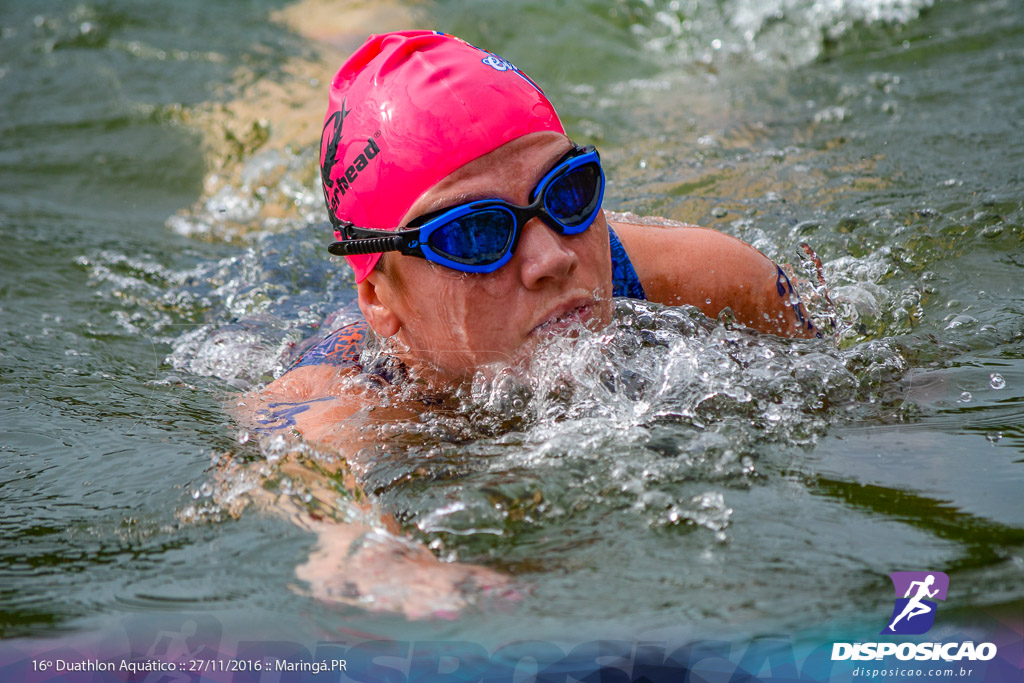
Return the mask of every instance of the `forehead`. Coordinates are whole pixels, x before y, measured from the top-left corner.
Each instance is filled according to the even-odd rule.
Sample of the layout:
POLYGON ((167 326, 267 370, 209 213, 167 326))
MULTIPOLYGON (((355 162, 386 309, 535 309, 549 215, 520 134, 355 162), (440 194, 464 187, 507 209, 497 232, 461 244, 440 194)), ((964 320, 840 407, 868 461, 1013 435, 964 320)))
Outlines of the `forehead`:
POLYGON ((509 142, 455 170, 423 193, 404 215, 403 223, 422 215, 446 207, 484 198, 500 198, 516 203, 527 203, 529 194, 554 163, 573 147, 565 135, 547 131, 526 135, 509 142))

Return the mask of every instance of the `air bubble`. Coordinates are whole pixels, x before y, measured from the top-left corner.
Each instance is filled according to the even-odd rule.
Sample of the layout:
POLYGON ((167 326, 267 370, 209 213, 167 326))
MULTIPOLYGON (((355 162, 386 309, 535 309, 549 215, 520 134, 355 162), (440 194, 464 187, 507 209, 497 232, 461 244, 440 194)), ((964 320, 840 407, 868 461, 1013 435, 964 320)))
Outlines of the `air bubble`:
POLYGON ((967 403, 971 401, 973 397, 971 393, 967 391, 963 391, 960 395, 958 402, 967 403))
POLYGON ((990 385, 992 389, 999 390, 1005 388, 1006 384, 1005 379, 998 373, 991 373, 990 376, 990 385))

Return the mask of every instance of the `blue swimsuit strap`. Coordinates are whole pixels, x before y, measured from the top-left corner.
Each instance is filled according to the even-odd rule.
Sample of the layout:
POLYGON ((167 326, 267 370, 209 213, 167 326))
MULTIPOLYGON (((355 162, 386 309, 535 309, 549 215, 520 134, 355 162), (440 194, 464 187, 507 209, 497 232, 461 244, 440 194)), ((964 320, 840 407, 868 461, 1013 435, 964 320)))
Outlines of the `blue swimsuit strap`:
MULTIPOLYGON (((358 321, 342 327, 308 349, 289 369, 310 365, 325 365, 347 366, 362 369, 359 360, 368 327, 366 321, 358 321)), ((644 289, 619 238, 609 227, 613 281, 613 296, 646 300, 644 289)))
POLYGON ((646 300, 646 294, 626 251, 620 240, 609 225, 609 238, 611 253, 613 288, 613 297, 625 297, 642 300, 646 300))

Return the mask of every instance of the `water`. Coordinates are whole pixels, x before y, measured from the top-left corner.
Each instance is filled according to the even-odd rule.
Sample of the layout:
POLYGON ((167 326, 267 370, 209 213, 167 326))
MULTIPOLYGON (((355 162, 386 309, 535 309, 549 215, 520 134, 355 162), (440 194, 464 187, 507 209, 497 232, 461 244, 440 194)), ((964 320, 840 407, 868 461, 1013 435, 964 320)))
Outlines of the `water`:
POLYGON ((334 46, 306 43, 294 33, 319 4, 179 2, 160 6, 119 0, 102 3, 11 3, 0 11, 2 290, 3 432, 0 461, 0 633, 7 638, 106 628, 136 614, 201 613, 261 637, 357 631, 465 639, 640 637, 666 629, 727 638, 881 623, 891 608, 890 571, 938 569, 951 575, 951 602, 964 615, 1022 607, 1024 399, 1024 200, 1020 162, 1024 155, 1024 12, 1016 1, 805 1, 520 3, 464 1, 418 5, 397 15, 459 34, 512 60, 544 84, 577 141, 599 144, 610 176, 606 207, 708 225, 740 237, 814 281, 797 245, 807 240, 822 258, 833 304, 805 288, 819 321, 838 319, 834 340, 799 342, 757 336, 691 312, 622 301, 614 329, 568 348, 550 348, 529 376, 482 380, 421 418, 390 425, 380 448, 357 462, 363 485, 406 531, 443 558, 483 564, 515 575, 524 594, 515 604, 479 608, 454 621, 419 623, 328 606, 305 595, 295 577, 315 538, 279 516, 242 506, 240 490, 269 481, 306 498, 303 481, 327 455, 304 449, 297 478, 283 474, 279 459, 297 447, 250 437, 229 416, 239 393, 272 379, 312 340, 353 318, 351 275, 327 257, 313 150, 324 88, 342 50, 381 24, 360 14, 334 46), (253 467, 245 477, 224 463, 253 467))

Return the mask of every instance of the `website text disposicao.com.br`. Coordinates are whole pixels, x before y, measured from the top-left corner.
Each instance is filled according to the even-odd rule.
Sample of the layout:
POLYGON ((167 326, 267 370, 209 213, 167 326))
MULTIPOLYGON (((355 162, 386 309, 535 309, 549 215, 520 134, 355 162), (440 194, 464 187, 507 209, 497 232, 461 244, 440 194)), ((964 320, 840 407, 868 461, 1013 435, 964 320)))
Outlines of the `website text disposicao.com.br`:
POLYGON ((896 677, 900 680, 912 678, 926 678, 931 677, 944 679, 963 678, 970 678, 976 670, 972 667, 961 667, 935 668, 906 668, 902 667, 882 668, 856 667, 851 673, 852 677, 868 679, 896 677))

